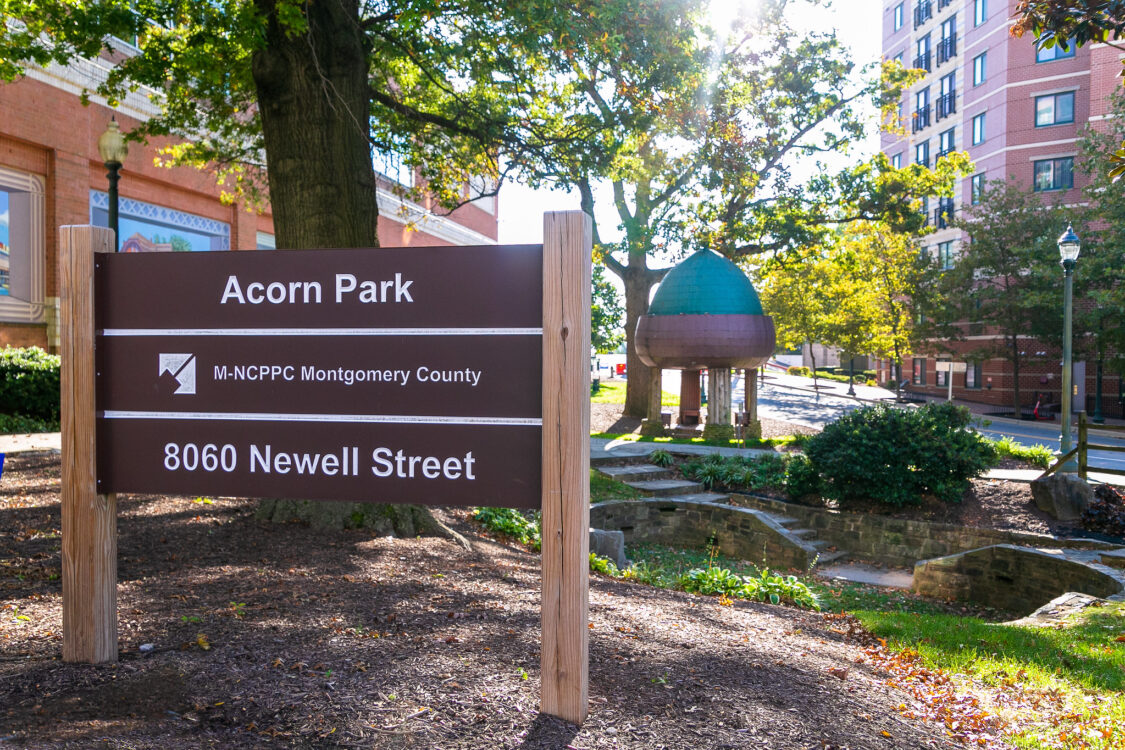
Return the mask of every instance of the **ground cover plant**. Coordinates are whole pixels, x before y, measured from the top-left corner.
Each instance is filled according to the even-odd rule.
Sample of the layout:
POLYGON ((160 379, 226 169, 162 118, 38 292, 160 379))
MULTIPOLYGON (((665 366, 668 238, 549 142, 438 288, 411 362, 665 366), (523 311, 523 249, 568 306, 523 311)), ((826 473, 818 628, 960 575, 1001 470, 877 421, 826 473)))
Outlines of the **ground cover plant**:
POLYGON ((1125 604, 1108 602, 1105 606, 1087 608, 1043 628, 985 622, 979 618, 948 615, 857 610, 853 612, 870 632, 884 639, 893 650, 916 656, 919 664, 938 671, 1005 724, 1001 733, 1013 746, 1021 748, 1063 748, 1067 750, 1107 750, 1125 745, 1125 604))
POLYGON ((1046 446, 1038 444, 1029 446, 1019 443, 1009 436, 990 441, 998 456, 1002 458, 1010 458, 1028 463, 1039 468, 1046 469, 1056 460, 1054 452, 1046 446))
POLYGON ((876 501, 893 507, 920 503, 926 494, 947 502, 958 502, 972 477, 979 476, 997 461, 996 452, 992 445, 969 427, 970 415, 967 409, 944 403, 931 403, 916 409, 900 409, 884 405, 865 407, 846 413, 808 441, 806 453, 819 476, 824 496, 842 503, 876 501))

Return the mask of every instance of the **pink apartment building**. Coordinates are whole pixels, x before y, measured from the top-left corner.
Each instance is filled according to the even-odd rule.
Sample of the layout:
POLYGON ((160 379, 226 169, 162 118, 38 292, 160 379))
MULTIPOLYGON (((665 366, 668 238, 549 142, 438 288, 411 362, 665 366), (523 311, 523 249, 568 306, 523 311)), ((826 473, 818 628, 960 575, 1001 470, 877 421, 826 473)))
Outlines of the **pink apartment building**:
MULTIPOLYGON (((904 66, 926 70, 926 77, 910 89, 900 105, 905 136, 883 134, 881 148, 896 164, 919 162, 932 166, 938 157, 952 151, 968 151, 976 170, 961 182, 953 199, 929 200, 927 218, 936 231, 923 239, 927 248, 944 263, 956 257, 963 233, 947 225, 947 218, 977 200, 984 181, 1006 179, 1064 205, 1081 202, 1085 177, 1077 171, 1079 133, 1089 124, 1105 118, 1110 96, 1120 84, 1120 54, 1106 45, 1038 50, 1030 37, 1014 38, 1009 33, 1015 0, 882 0, 883 58, 900 60, 904 66)), ((953 397, 1006 407, 1011 402, 1012 373, 1004 360, 968 361, 965 374, 953 374, 953 397)), ((1029 338, 1026 364, 1021 369, 1020 391, 1025 403, 1060 403, 1060 373, 1059 355, 1029 338)), ((935 357, 920 355, 905 367, 913 391, 946 394, 948 375, 935 357)), ((1076 362, 1074 381, 1077 385, 1074 408, 1093 410, 1093 363, 1076 362)), ((1103 380, 1103 414, 1121 417, 1121 378, 1108 374, 1103 380)), ((980 345, 969 340, 962 348, 965 352, 980 345)))

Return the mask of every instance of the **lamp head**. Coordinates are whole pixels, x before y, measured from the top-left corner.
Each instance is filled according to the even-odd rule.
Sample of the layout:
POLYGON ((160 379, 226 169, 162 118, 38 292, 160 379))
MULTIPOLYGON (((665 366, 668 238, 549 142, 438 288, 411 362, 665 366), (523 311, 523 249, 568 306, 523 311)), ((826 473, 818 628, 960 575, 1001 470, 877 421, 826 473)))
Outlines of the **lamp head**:
POLYGON ((1061 261, 1064 265, 1068 262, 1072 264, 1076 261, 1079 255, 1081 244, 1079 238, 1073 230, 1072 226, 1068 225, 1066 231, 1061 235, 1057 241, 1061 261))
POLYGON ((115 164, 119 167, 126 158, 128 150, 124 135, 120 132, 118 123, 113 117, 106 130, 98 139, 98 151, 103 161, 108 165, 115 164))

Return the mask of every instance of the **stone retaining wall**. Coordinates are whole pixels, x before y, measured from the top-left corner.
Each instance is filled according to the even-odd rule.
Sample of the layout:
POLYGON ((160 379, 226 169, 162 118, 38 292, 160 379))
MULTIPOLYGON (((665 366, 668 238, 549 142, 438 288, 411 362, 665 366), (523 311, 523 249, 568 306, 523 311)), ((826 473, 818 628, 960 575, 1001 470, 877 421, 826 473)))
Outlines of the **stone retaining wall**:
POLYGON ((722 554, 777 568, 807 569, 816 558, 816 550, 812 546, 801 542, 765 514, 757 510, 703 502, 672 501, 658 498, 640 500, 608 502, 591 505, 590 524, 593 528, 623 531, 627 543, 646 542, 685 548, 703 548, 713 534, 716 538, 722 554))
POLYGON ((937 559, 919 561, 914 568, 914 591, 923 595, 986 604, 999 609, 1017 612, 1029 612, 1066 592, 1077 592, 1105 598, 1122 592, 1121 582, 1089 566, 1067 560, 1058 555, 1011 545, 995 545, 937 559))
POLYGON ((911 567, 920 559, 935 558, 998 544, 1010 544, 1040 547, 1060 547, 1076 549, 1113 549, 1121 546, 1093 540, 1059 538, 1050 535, 976 528, 917 520, 901 519, 798 505, 768 498, 733 494, 732 498, 740 503, 769 512, 798 518, 803 526, 817 531, 816 538, 827 541, 857 558, 894 566, 911 567))

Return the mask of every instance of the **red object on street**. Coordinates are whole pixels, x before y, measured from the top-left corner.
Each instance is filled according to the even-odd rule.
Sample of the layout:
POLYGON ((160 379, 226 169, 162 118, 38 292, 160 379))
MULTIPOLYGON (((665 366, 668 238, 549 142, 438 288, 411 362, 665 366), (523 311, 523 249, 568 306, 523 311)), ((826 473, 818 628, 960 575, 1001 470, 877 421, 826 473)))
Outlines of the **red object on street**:
POLYGON ((615 373, 619 376, 625 374, 626 368, 626 364, 622 363, 618 363, 615 367, 615 373))

